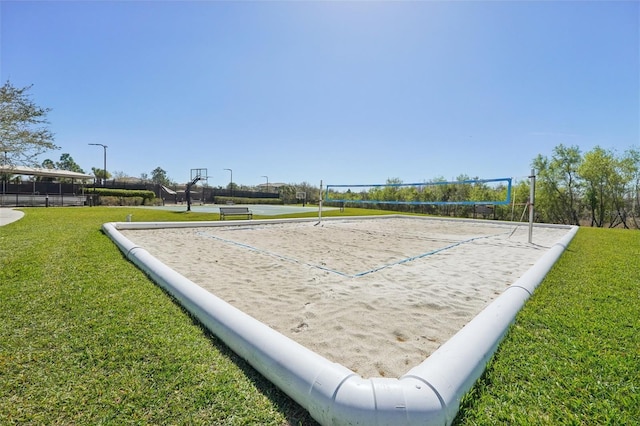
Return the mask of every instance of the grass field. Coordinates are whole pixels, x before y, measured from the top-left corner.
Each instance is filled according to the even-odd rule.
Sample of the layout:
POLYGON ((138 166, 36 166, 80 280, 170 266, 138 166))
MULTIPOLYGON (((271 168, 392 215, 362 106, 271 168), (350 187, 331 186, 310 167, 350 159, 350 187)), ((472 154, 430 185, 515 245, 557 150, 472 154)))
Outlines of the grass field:
MULTIPOLYGON (((123 221, 129 210, 122 208, 28 208, 23 219, 0 229, 0 424, 232 424, 314 424, 305 412, 197 324, 161 290, 125 259, 100 229, 102 222, 123 221)), ((581 229, 567 251, 528 304, 483 377, 464 400, 457 425, 506 424, 632 424, 640 418, 640 324, 640 288, 639 279, 640 235, 636 231, 581 229)), ((218 214, 178 213, 136 209, 134 220, 216 220, 218 214)), ((349 209, 343 214, 372 214, 367 210, 349 209)))
POLYGON ((580 425, 623 425, 640 424, 640 231, 581 228, 570 245, 518 316, 516 322, 481 379, 466 397, 457 424, 462 425, 515 424, 580 425))

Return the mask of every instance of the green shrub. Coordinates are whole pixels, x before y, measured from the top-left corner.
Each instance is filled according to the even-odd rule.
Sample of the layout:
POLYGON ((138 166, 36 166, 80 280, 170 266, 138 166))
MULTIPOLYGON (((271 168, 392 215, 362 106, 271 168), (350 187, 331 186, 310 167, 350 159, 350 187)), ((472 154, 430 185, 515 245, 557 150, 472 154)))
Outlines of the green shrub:
POLYGON ((99 199, 99 204, 103 206, 139 206, 144 204, 144 199, 141 197, 127 197, 105 196, 101 196, 99 199))
POLYGON ((155 194, 153 191, 143 190, 109 189, 111 188, 91 188, 86 194, 89 195, 97 194, 99 196, 99 200, 98 204, 109 206, 114 206, 147 205, 149 201, 155 199, 155 194))

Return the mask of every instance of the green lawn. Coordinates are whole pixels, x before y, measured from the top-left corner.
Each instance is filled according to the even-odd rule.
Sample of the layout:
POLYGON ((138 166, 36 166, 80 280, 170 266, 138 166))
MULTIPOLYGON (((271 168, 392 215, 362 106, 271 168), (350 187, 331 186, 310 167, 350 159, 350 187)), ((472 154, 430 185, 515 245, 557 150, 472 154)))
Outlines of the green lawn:
MULTIPOLYGON (((304 411, 198 325, 162 291, 126 260, 100 229, 102 222, 122 221, 129 212, 126 208, 28 208, 23 219, 0 229, 0 424, 274 424, 308 424, 312 421, 304 411)), ((639 280, 640 236, 637 232, 581 229, 571 246, 531 300, 487 372, 465 400, 458 424, 629 424, 639 418, 640 314, 639 280)), ((135 209, 134 220, 217 220, 219 215, 135 209)), ((347 208, 346 215, 372 212, 347 208)))
POLYGON ((455 424, 462 425, 517 424, 534 425, 623 425, 640 424, 640 231, 581 228, 570 245, 518 316, 515 324, 482 377, 467 396, 455 424))

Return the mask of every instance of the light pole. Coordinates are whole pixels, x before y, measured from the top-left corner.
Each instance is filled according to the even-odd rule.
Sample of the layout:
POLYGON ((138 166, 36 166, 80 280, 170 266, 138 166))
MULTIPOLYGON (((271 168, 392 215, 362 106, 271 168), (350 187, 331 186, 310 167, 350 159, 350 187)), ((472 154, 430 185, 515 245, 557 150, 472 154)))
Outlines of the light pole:
POLYGON ((107 158, 106 154, 106 150, 108 146, 103 144, 97 143, 90 143, 87 145, 98 146, 102 146, 103 148, 104 154, 103 173, 103 177, 102 186, 105 187, 106 185, 106 172, 107 174, 106 167, 106 158, 107 158))
POLYGON ((264 175, 262 176, 260 176, 266 178, 266 192, 269 192, 269 180, 268 176, 264 175))
POLYGON ((229 184, 230 192, 230 196, 233 197, 233 174, 232 169, 226 168, 222 170, 225 170, 230 172, 230 186, 229 184))
MULTIPOLYGON (((7 183, 8 177, 7 171, 5 170, 2 177, 3 177, 2 198, 2 202, 0 205, 4 206, 4 200, 6 192, 7 183)), ((4 154, 4 160, 3 165, 5 169, 8 163, 7 158, 7 152, 5 149, 4 154)))

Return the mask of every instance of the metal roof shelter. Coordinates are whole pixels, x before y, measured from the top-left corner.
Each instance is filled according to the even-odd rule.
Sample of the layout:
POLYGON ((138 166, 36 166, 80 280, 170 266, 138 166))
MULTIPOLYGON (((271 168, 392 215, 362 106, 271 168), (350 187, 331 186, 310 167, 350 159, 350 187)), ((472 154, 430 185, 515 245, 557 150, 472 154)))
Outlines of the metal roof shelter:
POLYGON ((92 175, 64 170, 8 165, 0 165, 0 175, 4 175, 2 182, 2 191, 0 194, 0 206, 14 205, 15 206, 45 206, 84 205, 86 199, 84 195, 84 186, 81 182, 78 187, 82 193, 81 195, 76 192, 74 181, 77 180, 82 181, 95 179, 92 175), (26 191, 18 189, 12 193, 8 190, 10 186, 7 179, 7 175, 23 175, 58 179, 58 181, 56 189, 50 188, 51 182, 47 183, 33 181, 33 187, 31 193, 26 193, 26 191), (60 179, 71 179, 72 184, 63 184, 60 179), (44 189, 36 189, 37 184, 40 186, 45 185, 44 189), (63 187, 71 185, 71 189, 67 189, 63 191, 63 187))
POLYGON ((66 170, 38 168, 22 166, 0 165, 0 173, 4 174, 23 175, 45 177, 78 179, 82 180, 93 179, 96 177, 88 174, 74 172, 66 170))

